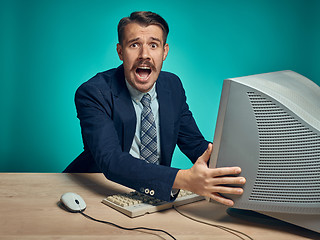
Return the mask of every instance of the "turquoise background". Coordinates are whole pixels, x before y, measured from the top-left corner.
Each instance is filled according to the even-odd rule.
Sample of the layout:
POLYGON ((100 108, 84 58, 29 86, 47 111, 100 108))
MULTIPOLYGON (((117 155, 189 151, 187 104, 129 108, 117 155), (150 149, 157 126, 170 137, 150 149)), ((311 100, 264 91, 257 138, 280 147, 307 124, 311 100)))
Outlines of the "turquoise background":
MULTIPOLYGON (((116 54, 117 33, 116 28, 118 21, 123 17, 136 10, 149 10, 159 13, 168 21, 170 29, 168 40, 170 48, 168 57, 164 64, 164 70, 171 71, 179 75, 182 80, 187 93, 188 102, 201 131, 208 140, 213 139, 215 125, 223 79, 267 72, 290 69, 302 74, 320 85, 320 0, 278 0, 258 1, 254 0, 210 1, 132 1, 74 0, 1 0, 0 15, 1 30, 0 47, 0 77, 1 81, 0 94, 1 111, 0 126, 0 171, 51 172, 60 172, 83 150, 79 124, 73 101, 75 91, 79 85, 100 71, 115 67, 121 63, 116 54)), ((191 166, 189 161, 177 151, 174 157, 173 166, 186 168, 191 166)))

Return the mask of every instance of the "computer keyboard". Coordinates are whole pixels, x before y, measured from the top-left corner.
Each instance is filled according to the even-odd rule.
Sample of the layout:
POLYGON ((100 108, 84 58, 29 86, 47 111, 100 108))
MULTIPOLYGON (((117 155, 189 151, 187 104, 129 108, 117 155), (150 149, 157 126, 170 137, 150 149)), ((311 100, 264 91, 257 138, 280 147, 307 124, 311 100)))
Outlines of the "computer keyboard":
POLYGON ((205 198, 194 193, 189 191, 184 190, 180 190, 178 196, 174 202, 168 202, 157 199, 143 194, 138 192, 123 193, 109 196, 101 201, 103 203, 113 208, 130 217, 136 217, 144 215, 147 213, 151 213, 171 208, 174 206, 179 206, 198 201, 205 199, 205 198))

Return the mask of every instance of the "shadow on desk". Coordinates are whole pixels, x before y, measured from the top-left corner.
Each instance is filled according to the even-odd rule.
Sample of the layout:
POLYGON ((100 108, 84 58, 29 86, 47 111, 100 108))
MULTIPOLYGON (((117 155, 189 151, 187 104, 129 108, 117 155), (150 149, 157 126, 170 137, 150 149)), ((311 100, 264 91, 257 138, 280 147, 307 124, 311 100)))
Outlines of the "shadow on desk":
POLYGON ((181 211, 184 213, 207 222, 213 222, 221 224, 235 224, 238 226, 260 228, 267 230, 273 231, 284 232, 288 232, 294 235, 310 239, 320 239, 320 234, 316 232, 288 223, 280 220, 257 213, 256 212, 243 210, 244 211, 235 211, 217 203, 208 203, 201 205, 196 208, 181 208, 181 211), (212 204, 212 207, 209 206, 212 204), (209 210, 212 208, 212 211, 209 210))
POLYGON ((128 192, 130 189, 119 184, 113 182, 104 177, 104 175, 99 173, 81 174, 74 173, 70 174, 67 174, 70 179, 84 188, 97 195, 102 195, 100 196, 104 197, 115 194, 124 192, 128 192))

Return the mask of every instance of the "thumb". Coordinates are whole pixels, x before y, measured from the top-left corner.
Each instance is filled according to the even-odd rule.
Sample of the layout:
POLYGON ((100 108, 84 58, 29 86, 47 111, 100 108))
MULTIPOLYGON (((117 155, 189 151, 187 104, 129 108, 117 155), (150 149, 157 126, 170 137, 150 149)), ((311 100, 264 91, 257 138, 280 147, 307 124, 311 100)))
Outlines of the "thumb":
POLYGON ((207 165, 208 162, 210 158, 212 151, 212 147, 213 149, 212 143, 210 143, 209 142, 208 147, 204 153, 198 158, 197 162, 203 163, 207 165))

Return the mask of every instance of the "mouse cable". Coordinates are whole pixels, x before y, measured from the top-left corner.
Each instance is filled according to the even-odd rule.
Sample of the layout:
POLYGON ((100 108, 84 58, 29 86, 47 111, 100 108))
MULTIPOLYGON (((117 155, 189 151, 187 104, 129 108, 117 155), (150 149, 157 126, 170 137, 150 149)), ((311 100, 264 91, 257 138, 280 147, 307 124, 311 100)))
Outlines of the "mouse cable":
POLYGON ((240 231, 230 228, 220 225, 213 224, 196 219, 183 213, 176 208, 176 206, 173 206, 173 207, 178 213, 187 218, 196 222, 208 225, 223 230, 232 234, 243 240, 245 240, 244 236, 251 240, 255 240, 253 238, 246 234, 240 231))
POLYGON ((80 211, 81 214, 87 218, 94 221, 111 225, 124 230, 144 230, 155 231, 162 232, 166 234, 172 238, 172 239, 176 240, 176 238, 169 233, 164 230, 158 229, 149 228, 145 227, 139 227, 131 228, 123 227, 111 222, 100 220, 94 218, 86 214, 82 211, 80 211))

